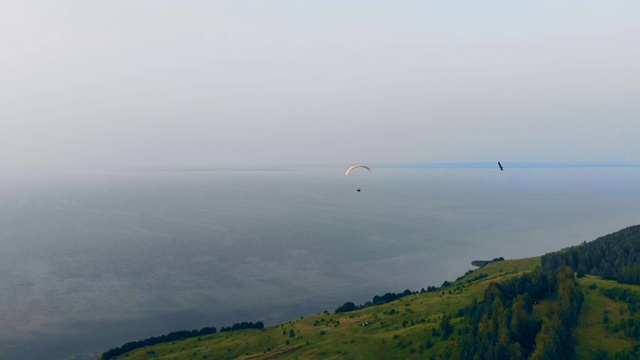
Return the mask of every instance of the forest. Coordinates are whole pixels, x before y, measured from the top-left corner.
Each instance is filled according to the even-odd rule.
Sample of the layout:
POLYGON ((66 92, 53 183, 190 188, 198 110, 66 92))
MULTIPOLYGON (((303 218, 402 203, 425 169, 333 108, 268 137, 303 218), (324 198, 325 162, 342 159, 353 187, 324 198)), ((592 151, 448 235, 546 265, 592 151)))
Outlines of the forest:
POLYGON ((568 266, 574 269, 580 277, 586 274, 597 276, 622 283, 640 285, 640 225, 635 225, 602 237, 590 242, 586 242, 558 252, 547 254, 542 257, 542 266, 546 269, 553 269, 563 266, 568 266))
POLYGON ((568 359, 573 356, 573 340, 572 331, 577 325, 583 297, 578 286, 574 281, 573 270, 567 267, 563 267, 554 271, 536 270, 531 273, 504 283, 492 283, 486 291, 482 302, 475 302, 465 310, 465 321, 461 326, 463 335, 460 340, 459 355, 460 359, 543 359, 559 358, 568 359), (533 305, 547 299, 554 299, 542 314, 534 314, 533 305))

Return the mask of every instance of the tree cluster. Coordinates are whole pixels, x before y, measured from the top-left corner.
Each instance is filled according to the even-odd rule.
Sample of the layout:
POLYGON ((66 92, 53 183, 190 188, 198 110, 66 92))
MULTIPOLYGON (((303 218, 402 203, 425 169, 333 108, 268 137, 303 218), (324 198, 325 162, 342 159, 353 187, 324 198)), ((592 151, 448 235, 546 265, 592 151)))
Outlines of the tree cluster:
MULTIPOLYGON (((400 293, 387 293, 383 295, 378 295, 374 296, 372 300, 360 305, 356 305, 352 302, 346 302, 335 310, 335 313, 340 313, 353 311, 364 308, 372 306, 384 304, 404 297, 410 295, 415 294, 418 292, 413 292, 407 289, 400 293)), ((437 288, 433 287, 435 292, 437 288)))
POLYGON ((530 358, 534 360, 551 359, 573 359, 575 346, 572 331, 577 326, 584 297, 579 287, 575 282, 573 269, 567 267, 563 267, 558 270, 557 285, 557 300, 551 303, 543 317, 541 330, 537 335, 535 341, 536 345, 535 349, 530 358))
POLYGON ((434 292, 438 291, 439 288, 435 286, 428 286, 426 290, 423 287, 420 292, 421 293, 427 293, 434 292))
POLYGON ((599 238, 593 241, 561 251, 544 255, 541 260, 544 268, 552 270, 562 266, 570 266, 580 275, 589 274, 624 283, 640 285, 640 239, 640 225, 636 225, 599 238))
POLYGON ((152 337, 142 340, 129 342, 119 347, 113 348, 103 353, 101 357, 102 360, 107 360, 137 349, 158 344, 171 342, 197 336, 202 336, 216 333, 217 331, 215 327, 205 327, 199 330, 185 330, 172 332, 168 334, 156 337, 152 337))
MULTIPOLYGON (((352 302, 347 302, 335 309, 335 313, 349 312, 373 306, 380 305, 397 300, 406 296, 419 293, 426 293, 435 292, 443 288, 451 286, 452 282, 448 281, 444 281, 440 287, 432 286, 428 286, 426 290, 423 288, 418 292, 412 292, 411 290, 407 289, 400 293, 386 293, 383 295, 377 295, 372 298, 372 300, 360 305, 356 305, 352 302)), ((466 282, 468 283, 487 277, 487 274, 481 274, 466 282)), ((473 272, 473 270, 469 270, 463 276, 459 277, 456 281, 473 272)), ((503 256, 492 260, 493 261, 504 261, 503 256)))
POLYGON ((503 257, 499 257, 491 260, 476 260, 472 261, 472 265, 479 267, 482 267, 488 264, 493 262, 504 261, 504 259, 503 257))
POLYGON ((259 321, 255 323, 251 322, 247 322, 235 323, 232 326, 228 327, 222 327, 219 332, 225 332, 239 330, 250 329, 254 329, 263 330, 264 328, 264 324, 260 321, 259 321))
POLYGON ((605 296, 611 299, 616 301, 620 301, 628 304, 628 309, 633 316, 640 311, 640 293, 634 290, 617 287, 614 288, 600 289, 600 292, 605 296))
POLYGON ((501 284, 493 283, 488 287, 481 302, 475 302, 464 311, 466 320, 461 326, 459 344, 459 359, 497 359, 554 359, 571 358, 573 351, 572 330, 577 323, 583 298, 580 288, 574 283, 573 272, 570 268, 561 268, 554 272, 538 270, 501 284), (557 297, 557 301, 553 302, 541 319, 534 316, 533 305, 543 298, 557 297))
MULTIPOLYGON (((103 353, 100 360, 107 360, 137 349, 144 347, 186 339, 192 337, 203 336, 217 333, 216 327, 205 327, 199 330, 190 330, 177 331, 164 335, 156 337, 152 337, 142 340, 129 342, 119 347, 113 348, 103 353)), ((222 327, 219 332, 224 332, 247 329, 256 329, 260 330, 264 329, 264 325, 261 321, 255 322, 257 323, 249 322, 234 323, 231 327, 222 327)))
POLYGON ((482 273, 478 275, 465 281, 465 283, 469 284, 469 283, 485 278, 489 276, 485 273, 482 273))
POLYGON ((640 316, 638 313, 640 310, 640 295, 638 292, 628 289, 621 288, 615 287, 617 288, 600 289, 600 292, 605 296, 613 300, 620 301, 628 304, 628 308, 630 316, 629 318, 624 318, 620 321, 611 325, 610 330, 614 332, 614 333, 622 331, 627 336, 637 341, 640 340, 640 316))

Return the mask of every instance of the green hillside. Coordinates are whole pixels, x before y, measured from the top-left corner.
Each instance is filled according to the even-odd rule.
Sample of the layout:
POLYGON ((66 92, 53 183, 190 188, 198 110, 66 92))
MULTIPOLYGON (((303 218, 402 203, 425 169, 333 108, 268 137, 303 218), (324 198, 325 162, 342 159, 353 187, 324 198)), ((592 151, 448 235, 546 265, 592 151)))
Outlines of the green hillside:
POLYGON ((450 349, 458 337, 454 335, 443 341, 441 326, 443 316, 447 314, 452 318, 451 322, 454 327, 464 318, 455 315, 474 300, 480 301, 489 283, 497 280, 516 277, 540 264, 540 257, 526 259, 501 261, 488 264, 437 292, 410 295, 390 303, 345 313, 316 315, 261 330, 245 330, 220 333, 139 349, 118 357, 122 359, 265 359, 328 358, 384 358, 388 359, 425 358, 433 354, 436 358, 450 349), (481 274, 488 275, 482 279, 470 281, 481 274))
MULTIPOLYGON (((435 291, 411 294, 394 301, 346 312, 318 314, 268 328, 218 332, 144 347, 119 355, 118 359, 400 359, 635 359, 640 358, 640 286, 583 274, 575 275, 574 266, 597 272, 599 268, 579 261, 593 261, 603 241, 615 241, 616 251, 637 254, 626 246, 635 248, 640 241, 640 233, 632 227, 599 239, 593 244, 589 243, 540 257, 515 260, 494 261, 435 291), (629 239, 639 233, 635 242, 629 239)), ((631 269, 640 262, 628 254, 622 266, 631 269)), ((613 277, 617 274, 610 263, 602 262, 601 266, 613 277)))
POLYGON ((633 354, 634 347, 638 344, 638 336, 628 336, 622 331, 615 331, 615 325, 620 323, 624 318, 629 319, 633 315, 629 308, 629 304, 624 302, 611 299, 602 294, 602 289, 629 289, 640 295, 640 286, 634 285, 626 285, 588 275, 578 280, 585 295, 585 304, 581 316, 581 322, 575 333, 577 337, 577 353, 581 359, 604 359, 611 358, 615 354, 621 354, 618 358, 640 359, 640 354, 633 354))

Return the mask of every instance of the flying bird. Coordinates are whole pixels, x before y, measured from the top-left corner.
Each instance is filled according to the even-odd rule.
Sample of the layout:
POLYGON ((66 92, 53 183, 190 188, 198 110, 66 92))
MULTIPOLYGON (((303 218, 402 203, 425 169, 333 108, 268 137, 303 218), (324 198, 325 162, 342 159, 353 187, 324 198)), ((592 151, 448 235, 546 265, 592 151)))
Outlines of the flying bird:
POLYGON ((503 167, 499 161, 498 164, 501 171, 505 171, 503 169, 503 167))

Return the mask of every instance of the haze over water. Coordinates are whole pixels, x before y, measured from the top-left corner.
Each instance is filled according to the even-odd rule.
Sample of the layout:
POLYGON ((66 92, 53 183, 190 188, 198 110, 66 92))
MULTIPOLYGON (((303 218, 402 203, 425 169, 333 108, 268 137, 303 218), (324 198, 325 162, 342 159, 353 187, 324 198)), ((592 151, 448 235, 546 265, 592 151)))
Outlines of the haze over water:
POLYGON ((397 168, 375 168, 372 174, 355 171, 345 178, 342 167, 294 167, 270 170, 166 171, 58 173, 2 173, 0 180, 0 333, 0 359, 63 358, 83 354, 96 354, 125 342, 178 330, 227 325, 241 321, 262 321, 269 325, 333 309, 347 301, 362 303, 376 295, 437 285, 462 275, 475 259, 514 258, 540 255, 640 223, 640 168, 587 168, 511 169, 507 167, 503 173, 496 168, 459 169, 397 168))

